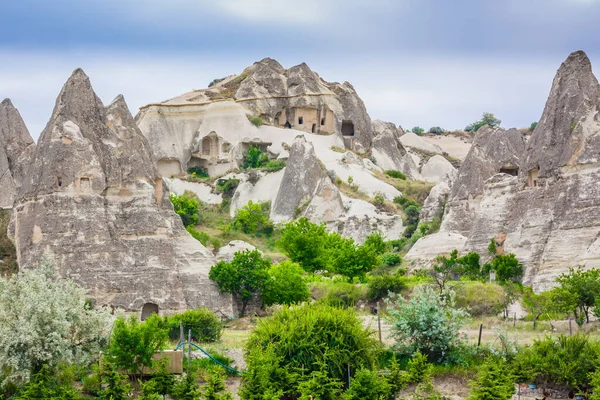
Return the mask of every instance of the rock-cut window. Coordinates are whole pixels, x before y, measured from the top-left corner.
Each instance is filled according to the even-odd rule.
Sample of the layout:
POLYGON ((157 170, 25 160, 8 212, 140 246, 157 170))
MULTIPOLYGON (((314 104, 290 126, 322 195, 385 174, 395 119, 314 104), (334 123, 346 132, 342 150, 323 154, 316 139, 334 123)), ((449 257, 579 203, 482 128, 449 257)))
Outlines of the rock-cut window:
POLYGON ((299 117, 298 120, 298 124, 303 124, 303 117, 299 117))

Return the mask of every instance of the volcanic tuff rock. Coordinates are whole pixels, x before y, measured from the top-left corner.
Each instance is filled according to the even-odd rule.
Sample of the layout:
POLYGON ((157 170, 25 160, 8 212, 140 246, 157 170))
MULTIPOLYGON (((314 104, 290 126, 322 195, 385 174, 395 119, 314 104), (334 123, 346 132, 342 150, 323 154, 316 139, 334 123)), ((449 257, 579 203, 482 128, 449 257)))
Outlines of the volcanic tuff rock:
POLYGON ((409 179, 418 179, 419 175, 418 166, 414 163, 413 159, 408 153, 399 140, 400 132, 393 123, 377 120, 372 122, 375 135, 372 141, 372 154, 376 161, 378 166, 385 170, 395 170, 403 172, 409 179))
MULTIPOLYGON (((600 86, 593 75, 589 60, 583 52, 575 52, 568 57, 558 70, 543 114, 526 147, 518 132, 487 129, 478 133, 474 145, 459 172, 459 177, 453 188, 439 235, 445 234, 466 238, 464 247, 459 246, 461 240, 454 240, 460 250, 478 252, 485 256, 490 237, 496 238, 505 252, 514 253, 525 266, 524 283, 531 284, 537 291, 551 288, 557 276, 572 266, 600 267, 600 124, 598 117, 600 110, 600 86)), ((425 247, 420 240, 406 257, 414 261, 424 259, 425 247)))
POLYGON ((70 276, 87 290, 99 305, 109 305, 131 311, 139 311, 145 304, 154 303, 163 311, 179 310, 203 305, 230 316, 235 313, 231 296, 223 296, 208 278, 208 271, 215 262, 213 255, 187 233, 179 217, 174 213, 166 190, 153 162, 147 141, 136 126, 123 98, 119 97, 106 109, 95 94, 87 77, 82 70, 76 70, 65 84, 58 98, 51 118, 40 137, 28 175, 18 195, 9 231, 15 243, 21 268, 33 268, 45 253, 54 258, 61 274, 70 276))
POLYGON ((31 156, 35 149, 35 144, 26 127, 18 111, 9 99, 5 99, 0 105, 0 207, 11 207, 15 197, 25 177, 27 169, 29 165, 31 156))

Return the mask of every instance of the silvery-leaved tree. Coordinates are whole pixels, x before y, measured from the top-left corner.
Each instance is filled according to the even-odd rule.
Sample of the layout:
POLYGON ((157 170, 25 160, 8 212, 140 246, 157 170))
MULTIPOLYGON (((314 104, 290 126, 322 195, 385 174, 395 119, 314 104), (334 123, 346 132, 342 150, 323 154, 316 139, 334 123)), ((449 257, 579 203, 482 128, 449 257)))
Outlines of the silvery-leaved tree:
POLYGON ((52 260, 46 257, 39 264, 38 268, 23 270, 9 279, 0 279, 0 347, 0 375, 2 383, 13 382, 17 384, 27 382, 31 375, 41 370, 44 365, 52 367, 62 363, 73 364, 86 364, 98 357, 101 346, 106 343, 112 324, 111 314, 107 310, 91 308, 87 300, 85 290, 77 286, 73 281, 59 277, 55 272, 52 260))

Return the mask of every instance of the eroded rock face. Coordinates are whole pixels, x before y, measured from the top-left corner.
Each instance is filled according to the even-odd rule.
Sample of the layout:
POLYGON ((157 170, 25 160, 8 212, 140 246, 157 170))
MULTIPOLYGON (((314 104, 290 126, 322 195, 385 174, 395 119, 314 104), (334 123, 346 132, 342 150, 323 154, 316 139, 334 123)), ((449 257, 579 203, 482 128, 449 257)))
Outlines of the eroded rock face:
POLYGON ((305 136, 299 136, 295 139, 290 151, 290 156, 276 197, 272 205, 271 214, 271 219, 276 222, 289 221, 295 216, 296 209, 306 203, 310 202, 319 184, 322 179, 329 179, 326 174, 322 169, 317 158, 312 144, 306 141, 305 136))
POLYGON ((418 168, 413 159, 408 153, 398 138, 400 136, 398 130, 394 124, 381 121, 373 121, 373 127, 375 135, 372 141, 372 153, 378 165, 384 170, 395 170, 403 172, 409 179, 416 179, 419 177, 418 168))
POLYGON ((26 171, 29 165, 31 156, 35 148, 35 144, 26 127, 18 111, 9 99, 5 99, 0 105, 0 207, 11 207, 15 197, 26 175, 26 171))
POLYGON ((235 314, 231 296, 223 296, 208 278, 209 269, 215 262, 214 256, 186 232, 180 219, 174 212, 168 198, 168 192, 154 164, 147 141, 136 126, 122 97, 118 97, 110 106, 105 108, 92 89, 89 79, 82 70, 76 70, 66 83, 57 100, 51 119, 40 137, 28 175, 18 195, 9 231, 16 244, 20 268, 34 268, 44 254, 53 257, 61 274, 72 278, 86 289, 99 305, 108 305, 131 311, 140 311, 146 303, 156 304, 161 312, 185 309, 189 307, 205 306, 230 316, 235 314))
POLYGON ((600 86, 592 73, 590 62, 582 51, 570 55, 558 70, 542 117, 525 149, 525 144, 517 131, 484 128, 478 133, 472 148, 461 168, 447 207, 440 233, 420 240, 406 257, 418 261, 426 252, 426 245, 446 234, 465 238, 464 247, 459 247, 460 240, 447 241, 463 251, 476 251, 485 256, 490 238, 496 238, 504 252, 514 253, 525 267, 524 283, 532 285, 537 292, 554 286, 557 275, 568 271, 569 267, 581 265, 585 268, 600 267, 600 124, 597 120, 600 109, 600 86))

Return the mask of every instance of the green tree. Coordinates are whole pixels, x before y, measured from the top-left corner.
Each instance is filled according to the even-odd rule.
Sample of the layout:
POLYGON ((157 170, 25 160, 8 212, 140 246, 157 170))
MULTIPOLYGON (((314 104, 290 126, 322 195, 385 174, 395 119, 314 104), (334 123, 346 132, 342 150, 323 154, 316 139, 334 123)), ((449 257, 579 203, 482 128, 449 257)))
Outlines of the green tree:
POLYGON ((170 373, 168 369, 169 365, 169 359, 165 358, 153 362, 154 371, 152 379, 154 383, 155 391, 164 397, 172 392, 175 382, 174 375, 170 373))
POLYGON ((282 230, 278 245, 287 256, 294 262, 298 263, 305 271, 312 272, 325 269, 328 262, 326 249, 326 245, 328 234, 324 223, 318 225, 310 222, 307 217, 303 217, 295 221, 287 223, 282 230))
POLYGON ((205 384, 202 389, 203 389, 203 399, 208 400, 233 400, 233 395, 226 390, 225 381, 225 376, 223 372, 219 370, 210 370, 205 376, 205 384))
POLYGON ((158 315, 154 314, 143 322, 139 322, 135 316, 131 316, 127 320, 122 317, 118 318, 115 322, 108 352, 108 356, 117 368, 124 369, 135 376, 141 373, 144 367, 151 368, 154 354, 168 341, 168 330, 158 315))
POLYGON ((481 271, 480 258, 479 254, 475 252, 470 252, 462 257, 458 258, 457 262, 458 266, 458 272, 460 276, 466 278, 470 280, 478 280, 484 278, 481 271))
POLYGON ((404 233, 404 237, 410 238, 417 228, 419 221, 420 208, 416 205, 409 205, 404 209, 406 216, 406 227, 404 233))
POLYGON ((488 271, 491 270, 496 272, 496 279, 499 283, 514 282, 518 281, 523 276, 523 267, 514 254, 500 254, 493 258, 490 264, 484 266, 484 270, 488 271))
POLYGON ((197 377, 193 373, 189 373, 184 376, 182 376, 176 381, 172 391, 171 395, 174 400, 196 400, 200 399, 202 394, 196 383, 197 377))
POLYGON ((242 166, 243 169, 254 168, 259 168, 264 165, 269 161, 268 155, 264 153, 257 147, 251 145, 248 150, 244 153, 243 157, 242 166))
POLYGON ((537 120, 536 122, 531 123, 530 128, 529 126, 529 131, 533 132, 537 126, 538 124, 537 120))
POLYGON ((510 370, 503 360, 488 359, 479 367, 476 380, 471 381, 471 394, 468 400, 510 400, 515 392, 515 382, 510 370))
POLYGON ((40 372, 43 366, 54 368, 61 364, 87 365, 97 357, 102 346, 106 344, 109 335, 112 318, 106 310, 90 308, 86 292, 69 279, 64 279, 56 275, 53 262, 47 258, 43 258, 37 268, 24 269, 10 279, 0 279, 0 368, 0 377, 7 383, 23 384, 29 380, 30 375, 40 372))
POLYGON ((458 257, 458 250, 453 250, 450 255, 450 257, 443 256, 439 256, 435 259, 435 263, 433 264, 431 274, 439 288, 441 294, 443 293, 446 287, 447 282, 451 280, 455 280, 459 278, 458 257))
POLYGON ((399 275, 377 275, 379 276, 374 276, 369 279, 367 287, 367 298, 372 301, 377 301, 387 297, 391 293, 399 293, 407 287, 406 278, 399 275))
POLYGON ((432 127, 429 129, 429 133, 436 134, 442 134, 446 131, 444 129, 438 126, 434 126, 436 127, 432 127))
POLYGON ((215 281, 221 292, 233 294, 242 301, 242 309, 240 313, 240 317, 244 316, 247 305, 249 301, 262 293, 269 278, 268 269, 271 264, 269 260, 263 258, 261 254, 258 250, 247 250, 235 254, 231 262, 220 261, 210 269, 209 276, 211 280, 215 281))
POLYGON ((416 126, 412 128, 411 131, 417 135, 421 136, 424 132, 424 129, 420 127, 416 126))
POLYGON ((378 231, 372 233, 367 236, 363 245, 368 246, 372 248, 376 255, 381 255, 385 253, 387 248, 384 236, 378 231))
POLYGON ((554 299, 559 308, 567 312, 574 314, 577 321, 585 321, 589 323, 589 311, 600 297, 600 270, 593 268, 588 270, 584 270, 580 267, 569 269, 569 273, 559 275, 556 280, 558 286, 553 290, 554 294, 554 299))
POLYGON ((269 203, 255 203, 249 200, 248 204, 237 210, 233 222, 234 228, 239 229, 244 233, 251 234, 263 233, 269 235, 273 232, 273 224, 269 219, 269 203))
POLYGON ((371 245, 365 244, 361 246, 357 246, 352 239, 342 237, 335 232, 330 234, 328 241, 327 240, 330 265, 328 268, 331 272, 337 273, 346 277, 350 280, 356 277, 362 277, 376 266, 378 261, 376 251, 371 245))
POLYGON ((185 227, 197 225, 199 221, 199 217, 198 213, 199 209, 199 201, 194 197, 187 192, 182 196, 178 196, 172 192, 170 195, 170 200, 174 207, 174 211, 180 216, 185 227))
POLYGON ((102 381, 105 386, 101 393, 103 397, 112 400, 126 400, 128 397, 128 392, 132 389, 129 384, 129 380, 127 376, 118 372, 114 364, 107 360, 105 360, 103 365, 102 376, 102 381))
POLYGON ((524 287, 521 303, 528 313, 533 316, 533 327, 535 330, 537 321, 542 314, 550 312, 555 308, 552 295, 553 295, 553 291, 548 291, 537 294, 533 291, 531 287, 524 287))
POLYGON ((401 352, 410 355, 418 351, 426 355, 433 361, 445 361, 452 350, 461 344, 459 331, 462 326, 469 318, 469 314, 464 310, 455 307, 455 294, 451 291, 447 291, 445 296, 440 296, 427 286, 420 286, 415 289, 410 298, 404 298, 399 295, 390 296, 388 300, 388 317, 392 327, 392 336, 396 341, 395 348, 401 352))
POLYGON ((484 125, 488 125, 490 127, 495 127, 501 125, 501 120, 495 118, 494 114, 490 113, 484 113, 481 120, 475 122, 465 127, 465 131, 471 133, 475 132, 484 125))
POLYGON ((376 371, 372 371, 364 368, 358 370, 351 381, 349 389, 345 393, 343 397, 344 400, 385 400, 390 396, 391 388, 387 381, 379 376, 376 371))
POLYGON ((304 270, 297 264, 287 260, 272 266, 268 271, 270 278, 266 283, 265 287, 261 294, 262 301, 267 306, 275 304, 287 304, 287 305, 304 302, 309 299, 311 294, 306 283, 303 278, 304 270))

